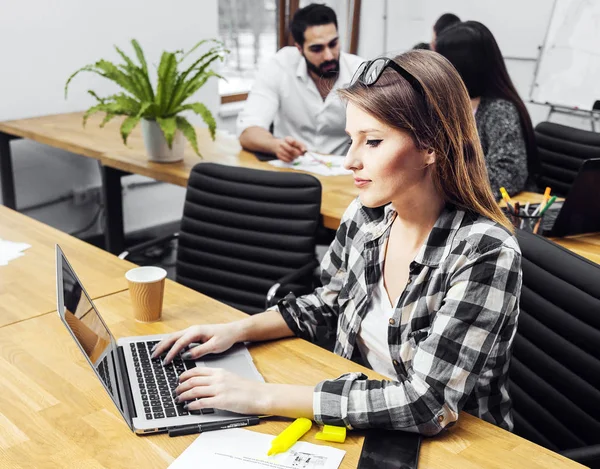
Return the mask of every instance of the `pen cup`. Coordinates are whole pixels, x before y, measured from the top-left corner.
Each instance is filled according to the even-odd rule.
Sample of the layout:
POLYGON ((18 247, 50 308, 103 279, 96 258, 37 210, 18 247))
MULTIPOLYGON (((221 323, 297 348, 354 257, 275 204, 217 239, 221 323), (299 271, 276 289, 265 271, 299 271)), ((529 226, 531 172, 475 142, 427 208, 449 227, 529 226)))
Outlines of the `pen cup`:
POLYGON ((514 213, 509 211, 507 215, 510 220, 515 227, 528 232, 538 234, 536 233, 541 233, 543 220, 543 214, 534 216, 526 215, 521 211, 518 215, 514 213))

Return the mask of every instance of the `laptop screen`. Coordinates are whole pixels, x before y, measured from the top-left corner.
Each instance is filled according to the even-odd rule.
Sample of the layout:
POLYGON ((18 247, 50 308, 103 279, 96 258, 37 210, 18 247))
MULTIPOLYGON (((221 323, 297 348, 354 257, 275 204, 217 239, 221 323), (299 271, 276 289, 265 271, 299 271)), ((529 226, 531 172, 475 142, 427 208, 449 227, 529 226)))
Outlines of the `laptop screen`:
POLYGON ((116 341, 93 304, 63 253, 57 245, 57 289, 58 311, 62 320, 121 413, 129 423, 126 412, 118 370, 117 349, 116 341))

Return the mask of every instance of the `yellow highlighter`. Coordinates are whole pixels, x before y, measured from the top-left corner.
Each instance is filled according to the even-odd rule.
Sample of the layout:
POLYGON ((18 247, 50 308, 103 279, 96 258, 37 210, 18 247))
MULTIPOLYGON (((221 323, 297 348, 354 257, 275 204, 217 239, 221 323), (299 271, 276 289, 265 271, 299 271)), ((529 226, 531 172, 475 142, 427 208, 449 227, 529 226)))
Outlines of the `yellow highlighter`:
POLYGON ((287 451, 290 448, 306 433, 312 428, 312 421, 306 418, 298 418, 292 423, 272 441, 270 450, 269 450, 267 455, 269 456, 287 451))
POLYGON ((315 439, 321 440, 342 443, 346 440, 346 428, 328 425, 324 425, 323 430, 315 435, 315 439))

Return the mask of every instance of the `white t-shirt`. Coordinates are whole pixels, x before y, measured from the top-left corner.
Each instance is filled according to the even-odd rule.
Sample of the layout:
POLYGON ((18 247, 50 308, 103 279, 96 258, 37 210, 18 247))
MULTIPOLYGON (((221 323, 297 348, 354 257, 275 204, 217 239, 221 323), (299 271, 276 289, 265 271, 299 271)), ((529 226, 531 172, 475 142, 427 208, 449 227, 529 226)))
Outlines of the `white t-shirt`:
MULTIPOLYGON (((390 303, 389 297, 384 285, 383 271, 379 280, 374 287, 368 311, 361 323, 360 329, 357 338, 357 344, 362 355, 373 370, 394 380, 398 379, 389 350, 388 335, 389 321, 392 317, 399 298, 394 299, 394 304, 390 303)), ((379 254, 384 257, 386 250, 383 246, 379 254)), ((379 265, 383 265, 382 261, 379 265)))
POLYGON ((337 89, 348 85, 355 71, 363 61, 359 56, 340 52, 340 71, 337 80, 324 101, 314 82, 309 76, 305 60, 296 47, 284 47, 276 53, 274 57, 261 66, 243 109, 238 116, 236 128, 238 138, 247 127, 258 126, 268 130, 271 124, 274 124, 274 136, 280 138, 291 136, 304 143, 309 150, 333 154, 346 155, 349 138, 345 133, 345 105, 336 93, 337 89))

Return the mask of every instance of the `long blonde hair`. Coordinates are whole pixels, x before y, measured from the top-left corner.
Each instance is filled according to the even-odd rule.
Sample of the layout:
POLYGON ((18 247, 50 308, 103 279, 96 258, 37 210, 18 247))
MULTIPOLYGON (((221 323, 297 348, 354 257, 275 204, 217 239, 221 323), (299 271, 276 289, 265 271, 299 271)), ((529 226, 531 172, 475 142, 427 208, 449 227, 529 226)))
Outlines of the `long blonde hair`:
POLYGON ((424 89, 424 97, 394 70, 388 67, 374 85, 366 86, 358 80, 349 87, 338 91, 341 96, 390 127, 404 130, 410 133, 418 149, 433 149, 436 154, 436 161, 432 169, 432 177, 436 188, 446 201, 467 212, 479 214, 500 224, 513 233, 514 227, 500 209, 491 190, 488 175, 468 93, 458 73, 448 60, 435 52, 423 50, 412 50, 392 59, 417 79, 424 89))

